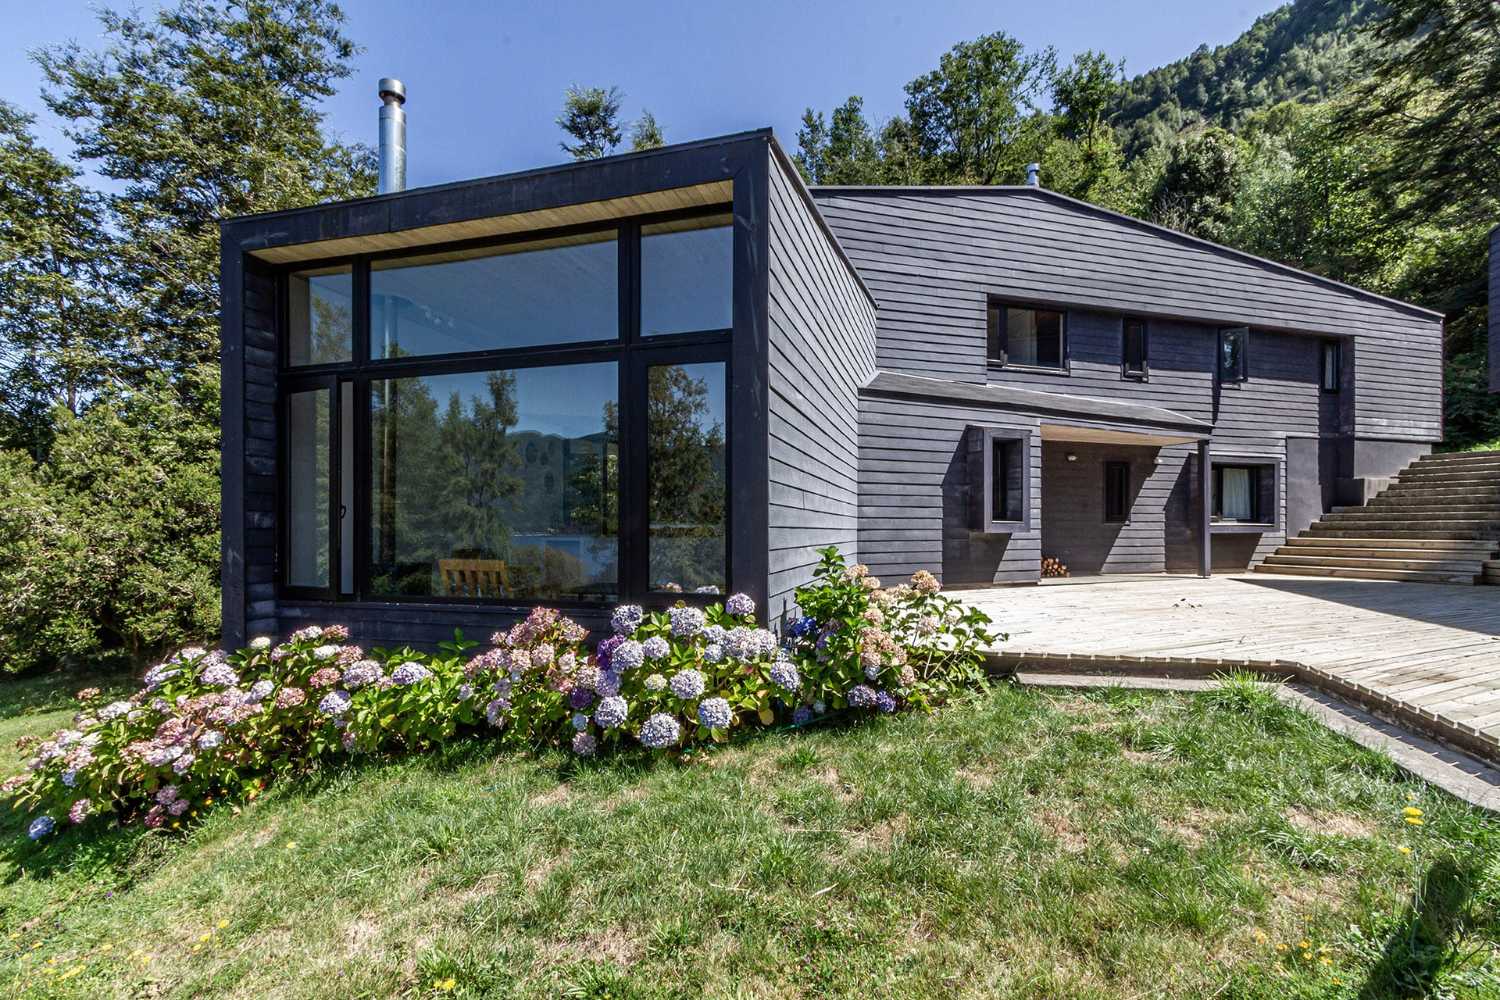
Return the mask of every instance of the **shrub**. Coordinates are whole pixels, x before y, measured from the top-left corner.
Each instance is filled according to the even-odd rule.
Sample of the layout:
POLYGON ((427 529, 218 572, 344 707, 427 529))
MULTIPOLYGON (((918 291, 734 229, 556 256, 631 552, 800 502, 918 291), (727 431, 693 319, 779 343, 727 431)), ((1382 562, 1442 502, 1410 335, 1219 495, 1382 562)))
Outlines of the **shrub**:
POLYGON ((833 708, 889 712, 905 706, 927 709, 980 674, 988 618, 941 595, 931 574, 919 573, 900 587, 884 591, 862 566, 847 567, 835 549, 824 550, 816 581, 797 593, 806 616, 795 621, 783 639, 756 624, 754 601, 741 594, 705 608, 682 604, 654 613, 629 604, 613 611, 610 634, 589 651, 587 630, 552 609, 538 608, 476 655, 460 638, 431 655, 408 650, 364 652, 341 626, 304 628, 279 645, 261 637, 234 654, 187 647, 146 672, 141 690, 129 699, 102 704, 97 691, 80 692, 81 709, 70 727, 21 748, 31 755, 26 772, 0 784, 15 809, 34 814, 31 836, 45 836, 65 817, 75 825, 96 814, 111 814, 155 828, 180 826, 188 814, 226 797, 255 797, 268 778, 293 774, 341 754, 419 752, 447 743, 460 733, 491 732, 503 744, 532 748, 567 745, 581 757, 635 743, 658 752, 683 751, 706 741, 724 741, 736 727, 808 722, 833 708))

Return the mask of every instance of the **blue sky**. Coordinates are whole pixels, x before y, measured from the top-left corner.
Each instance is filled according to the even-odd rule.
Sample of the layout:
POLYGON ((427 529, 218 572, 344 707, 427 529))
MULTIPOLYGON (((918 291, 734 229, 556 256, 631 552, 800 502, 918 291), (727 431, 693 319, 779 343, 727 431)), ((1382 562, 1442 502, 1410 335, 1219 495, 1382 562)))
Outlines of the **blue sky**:
MULTIPOLYGON (((1001 0, 864 0, 854 3, 796 0, 635 2, 475 0, 348 0, 349 34, 366 49, 356 60, 355 71, 325 108, 335 133, 373 144, 376 128, 376 80, 390 74, 405 80, 409 95, 409 185, 416 186, 539 166, 563 160, 554 119, 567 85, 617 85, 625 92, 627 117, 649 107, 673 142, 770 125, 791 150, 802 110, 809 105, 825 110, 858 93, 876 122, 900 111, 905 82, 930 69, 953 43, 1003 29, 1033 48, 1053 44, 1064 59, 1080 49, 1104 49, 1137 73, 1185 55, 1200 43, 1224 44, 1277 4, 1274 0, 1001 0)), ((0 96, 40 113, 40 74, 26 53, 70 38, 92 48, 102 41, 91 1, 9 4, 0 45, 0 96)), ((55 123, 43 117, 42 137, 58 149, 64 145, 55 123)), ((154 0, 135 0, 142 10, 156 9, 154 0)))

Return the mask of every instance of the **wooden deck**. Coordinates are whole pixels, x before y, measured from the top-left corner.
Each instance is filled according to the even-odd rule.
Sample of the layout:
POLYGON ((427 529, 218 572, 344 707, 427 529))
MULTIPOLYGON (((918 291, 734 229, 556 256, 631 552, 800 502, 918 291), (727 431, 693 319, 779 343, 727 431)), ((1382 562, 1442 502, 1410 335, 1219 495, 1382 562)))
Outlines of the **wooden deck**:
POLYGON ((1149 658, 1205 662, 1219 661, 1292 662, 1344 686, 1480 737, 1491 749, 1500 748, 1500 587, 1467 587, 1413 583, 1246 575, 1211 577, 1136 577, 954 592, 987 612, 1010 638, 999 647, 1004 654, 1058 654, 1142 662, 1149 658))

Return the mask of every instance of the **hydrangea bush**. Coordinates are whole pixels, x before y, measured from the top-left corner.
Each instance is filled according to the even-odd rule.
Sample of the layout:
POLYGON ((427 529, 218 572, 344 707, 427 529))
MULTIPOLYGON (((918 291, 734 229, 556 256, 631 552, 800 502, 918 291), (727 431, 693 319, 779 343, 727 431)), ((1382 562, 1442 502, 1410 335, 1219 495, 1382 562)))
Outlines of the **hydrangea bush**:
POLYGON ((610 617, 610 633, 593 645, 586 629, 552 609, 538 608, 479 652, 460 638, 432 653, 360 649, 342 626, 303 628, 278 645, 263 636, 234 654, 188 647, 147 671, 140 690, 129 699, 103 703, 96 689, 80 692, 81 708, 70 727, 20 746, 30 756, 26 771, 0 783, 0 793, 27 815, 33 839, 101 815, 173 829, 222 798, 254 798, 268 779, 301 771, 338 755, 424 751, 462 734, 489 732, 503 743, 531 748, 564 745, 582 757, 629 745, 665 753, 727 738, 737 726, 809 723, 830 710, 893 712, 902 707, 929 709, 957 687, 981 677, 989 618, 940 594, 936 579, 923 571, 891 590, 831 548, 823 551, 815 582, 797 591, 800 616, 779 636, 756 623, 754 600, 740 593, 707 608, 682 604, 657 612, 625 604, 610 617))

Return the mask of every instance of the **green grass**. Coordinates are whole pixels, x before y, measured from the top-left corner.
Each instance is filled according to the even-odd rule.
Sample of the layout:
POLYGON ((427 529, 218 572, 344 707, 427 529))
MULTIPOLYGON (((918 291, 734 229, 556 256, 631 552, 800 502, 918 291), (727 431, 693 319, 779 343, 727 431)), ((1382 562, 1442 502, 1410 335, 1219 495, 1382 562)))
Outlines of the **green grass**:
POLYGON ((628 755, 581 764, 557 752, 524 758, 477 743, 445 757, 356 766, 276 789, 240 812, 216 811, 184 838, 98 828, 35 846, 22 840, 19 817, 0 824, 0 994, 29 996, 458 997, 1270 997, 1499 996, 1500 821, 1402 775, 1387 759, 1352 745, 1253 686, 1236 680, 1211 694, 1051 693, 1002 685, 936 712, 749 738, 681 764, 628 755), (1400 811, 1415 801, 1427 823, 1408 827, 1400 811))

